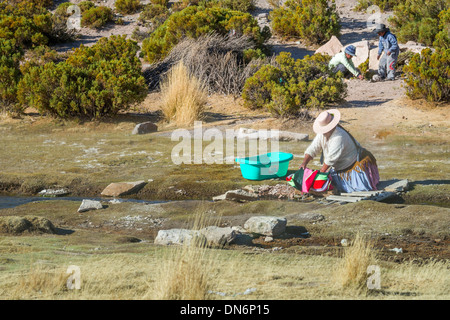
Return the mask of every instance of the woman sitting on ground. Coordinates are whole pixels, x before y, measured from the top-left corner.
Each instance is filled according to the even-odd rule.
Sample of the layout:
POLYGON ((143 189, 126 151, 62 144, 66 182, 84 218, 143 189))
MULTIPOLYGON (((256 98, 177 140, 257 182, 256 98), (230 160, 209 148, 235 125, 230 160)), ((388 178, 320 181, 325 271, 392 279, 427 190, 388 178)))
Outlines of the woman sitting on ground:
POLYGON ((300 167, 305 169, 310 161, 321 151, 323 152, 323 165, 319 172, 327 172, 330 168, 330 174, 333 186, 340 192, 369 191, 375 190, 379 180, 379 175, 376 160, 370 152, 364 149, 358 162, 359 143, 344 128, 339 125, 340 117, 340 112, 336 109, 332 109, 321 113, 314 122, 313 129, 317 135, 305 152, 304 160, 300 167))

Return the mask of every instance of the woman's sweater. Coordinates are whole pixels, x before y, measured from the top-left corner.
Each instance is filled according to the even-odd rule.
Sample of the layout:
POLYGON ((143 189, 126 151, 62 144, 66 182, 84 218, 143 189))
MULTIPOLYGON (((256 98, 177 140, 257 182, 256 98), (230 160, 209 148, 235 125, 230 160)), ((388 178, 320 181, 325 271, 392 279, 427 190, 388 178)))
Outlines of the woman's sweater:
POLYGON ((348 133, 340 127, 336 127, 334 131, 328 140, 324 136, 323 134, 317 134, 310 146, 306 149, 305 154, 309 154, 313 158, 323 150, 324 159, 324 163, 332 167, 337 171, 339 171, 349 167, 357 160, 357 149, 352 139, 348 133))

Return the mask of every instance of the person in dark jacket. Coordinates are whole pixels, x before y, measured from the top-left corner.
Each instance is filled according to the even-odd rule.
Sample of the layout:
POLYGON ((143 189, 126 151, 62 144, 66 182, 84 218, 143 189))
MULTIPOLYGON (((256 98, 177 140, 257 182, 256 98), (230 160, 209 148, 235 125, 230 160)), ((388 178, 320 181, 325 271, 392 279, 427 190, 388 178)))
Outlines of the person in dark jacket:
POLYGON ((397 62, 398 56, 400 51, 396 36, 390 32, 389 28, 388 28, 383 24, 381 24, 376 27, 375 31, 379 36, 379 46, 377 58, 380 61, 378 70, 378 74, 373 77, 373 81, 391 80, 395 80, 395 66, 397 62), (384 55, 382 55, 384 51, 384 55))

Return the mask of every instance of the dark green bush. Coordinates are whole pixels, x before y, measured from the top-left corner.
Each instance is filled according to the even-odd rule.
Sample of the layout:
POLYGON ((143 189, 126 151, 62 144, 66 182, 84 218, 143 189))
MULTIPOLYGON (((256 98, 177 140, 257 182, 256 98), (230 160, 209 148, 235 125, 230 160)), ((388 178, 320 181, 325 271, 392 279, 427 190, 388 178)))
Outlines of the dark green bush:
POLYGON ((254 0, 204 0, 200 3, 206 7, 213 7, 215 6, 227 9, 235 10, 243 12, 249 12, 255 9, 255 5, 254 0))
POLYGON ((155 30, 167 20, 170 15, 169 9, 165 6, 157 4, 151 4, 145 6, 141 12, 138 19, 142 24, 149 28, 153 31, 155 30))
POLYGON ((168 6, 169 0, 151 0, 151 3, 155 5, 160 5, 166 7, 168 6))
POLYGON ((423 98, 429 101, 436 102, 450 102, 450 49, 438 49, 433 53, 429 48, 422 50, 421 54, 415 54, 411 59, 408 65, 404 66, 403 69, 405 76, 404 80, 406 85, 407 95, 413 99, 423 98))
POLYGON ((81 1, 78 5, 81 11, 81 13, 83 13, 88 10, 96 6, 95 5, 92 1, 81 1))
POLYGON ((245 106, 252 109, 265 109, 277 116, 287 117, 296 115, 305 110, 325 108, 329 104, 340 101, 346 96, 346 85, 340 75, 332 73, 328 68, 329 56, 318 54, 295 60, 291 57, 290 53, 282 52, 276 59, 276 65, 266 65, 261 68, 251 77, 246 82, 244 87, 242 96, 245 106))
POLYGON ((245 35, 250 37, 257 47, 263 48, 266 40, 270 37, 270 33, 266 30, 261 30, 256 20, 248 13, 215 7, 209 8, 198 6, 189 6, 181 11, 173 13, 151 36, 143 41, 142 49, 145 54, 148 61, 153 62, 164 58, 174 46, 184 37, 197 38, 203 35, 213 32, 221 35, 232 34, 236 36, 245 35))
POLYGON ((66 60, 66 53, 59 53, 47 46, 40 46, 26 51, 25 55, 24 55, 20 65, 20 70, 21 74, 26 74, 32 67, 41 66, 45 65, 46 63, 53 62, 57 63, 66 60))
POLYGON ((437 48, 443 48, 445 49, 450 48, 450 7, 446 10, 444 10, 440 12, 439 17, 440 22, 439 26, 439 30, 440 30, 437 34, 433 43, 433 46, 437 48))
POLYGON ((95 5, 92 1, 83 1, 77 4, 69 2, 64 2, 59 5, 56 9, 54 14, 59 16, 68 17, 72 14, 68 13, 67 10, 70 6, 76 5, 80 8, 80 13, 83 13, 88 10, 96 6, 95 5))
POLYGON ((35 107, 41 112, 64 118, 77 117, 97 118, 114 115, 120 111, 125 110, 132 104, 141 101, 147 93, 147 87, 141 73, 141 64, 136 55, 138 50, 137 44, 131 40, 126 40, 126 36, 112 36, 108 38, 103 38, 91 47, 80 46, 66 61, 60 63, 50 62, 40 66, 31 66, 18 85, 18 98, 21 105, 35 107))
POLYGON ((115 5, 116 11, 122 14, 132 14, 138 11, 141 7, 141 5, 140 0, 116 0, 115 5))
POLYGON ((31 0, 30 2, 34 4, 42 7, 47 8, 51 7, 53 4, 53 0, 31 0))
POLYGON ((16 99, 17 91, 17 86, 20 80, 21 74, 19 68, 20 59, 22 58, 23 52, 20 48, 16 46, 15 40, 4 39, 0 38, 0 110, 4 111, 13 112, 18 111, 17 98, 16 99))
POLYGON ((406 0, 394 7, 394 16, 389 20, 392 25, 392 29, 400 42, 415 41, 426 45, 431 46, 440 32, 445 29, 445 21, 448 21, 446 13, 440 14, 444 10, 448 10, 448 0, 406 0), (445 20, 441 25, 441 19, 445 20))
POLYGON ((354 9, 356 11, 361 11, 365 10, 370 7, 370 6, 375 5, 379 7, 381 11, 391 10, 397 5, 403 1, 404 0, 359 0, 357 4, 354 9))
POLYGON ((21 1, 10 5, 7 1, 2 1, 0 4, 0 38, 8 39, 16 41, 16 46, 23 47, 39 46, 48 43, 50 35, 52 31, 52 26, 51 13, 46 9, 26 1, 21 1))
POLYGON ((81 22, 82 26, 92 28, 101 28, 109 22, 113 21, 113 13, 111 9, 103 6, 97 7, 92 7, 83 12, 81 22))
POLYGON ((285 38, 299 38, 310 44, 321 44, 327 41, 334 35, 339 37, 340 27, 340 21, 336 10, 336 6, 334 1, 329 5, 327 0, 288 0, 284 5, 273 10, 270 14, 272 21, 272 27, 275 33, 285 38))

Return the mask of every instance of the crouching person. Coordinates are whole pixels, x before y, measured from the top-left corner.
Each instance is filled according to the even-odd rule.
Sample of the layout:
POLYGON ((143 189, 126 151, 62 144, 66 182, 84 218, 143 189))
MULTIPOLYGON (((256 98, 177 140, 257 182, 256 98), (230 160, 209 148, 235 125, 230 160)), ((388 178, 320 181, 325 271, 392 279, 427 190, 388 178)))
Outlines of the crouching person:
POLYGON ((332 179, 332 183, 339 193, 343 192, 348 193, 358 191, 370 191, 377 190, 376 187, 379 181, 379 176, 378 169, 375 157, 367 150, 361 147, 349 132, 339 125, 340 119, 340 112, 336 109, 332 109, 321 113, 316 119, 313 126, 313 130, 317 134, 310 146, 306 149, 304 159, 300 167, 305 169, 310 161, 321 152, 323 153, 323 165, 319 172, 329 172, 332 179))
POLYGON ((352 76, 356 77, 362 80, 363 78, 362 74, 356 69, 352 61, 352 57, 356 56, 356 50, 355 46, 351 45, 346 48, 344 52, 340 52, 331 59, 329 63, 329 68, 335 73, 339 72, 339 71, 343 73, 345 78, 348 78, 352 76))

